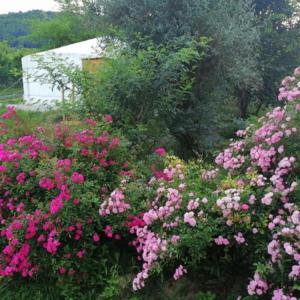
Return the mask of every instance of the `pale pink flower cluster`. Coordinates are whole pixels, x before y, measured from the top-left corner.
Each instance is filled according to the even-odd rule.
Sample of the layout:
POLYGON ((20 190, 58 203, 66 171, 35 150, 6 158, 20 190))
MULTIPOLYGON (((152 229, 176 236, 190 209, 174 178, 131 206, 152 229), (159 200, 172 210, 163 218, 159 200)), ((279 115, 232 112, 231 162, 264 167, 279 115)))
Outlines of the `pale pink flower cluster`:
POLYGON ((185 213, 184 216, 184 222, 188 224, 193 227, 194 227, 198 224, 197 223, 195 219, 195 213, 192 211, 185 213))
POLYGON ((268 248, 268 254, 271 255, 271 259, 274 264, 281 256, 280 253, 280 245, 278 241, 276 240, 272 240, 268 245, 267 250, 268 248))
POLYGON ((177 244, 180 239, 180 236, 176 235, 173 235, 171 238, 171 242, 173 245, 177 244))
POLYGON ((239 130, 236 132, 236 136, 238 137, 242 137, 246 136, 247 132, 247 130, 239 130))
POLYGON ((291 90, 285 89, 287 88, 282 88, 278 91, 280 91, 280 93, 278 97, 279 101, 285 100, 289 101, 293 101, 299 97, 300 96, 300 92, 297 87, 296 87, 291 90))
POLYGON ((242 233, 240 232, 238 232, 235 236, 234 234, 234 238, 238 244, 244 244, 246 240, 245 239, 242 233))
POLYGON ((153 265, 159 258, 163 253, 167 251, 168 242, 149 230, 147 226, 141 228, 136 228, 136 234, 137 238, 133 243, 139 253, 141 253, 143 261, 143 267, 142 271, 137 274, 133 281, 133 289, 136 291, 143 288, 145 285, 145 280, 149 277, 149 273, 153 266, 153 265))
POLYGON ((267 178, 261 174, 259 175, 258 175, 255 177, 251 179, 250 185, 260 187, 265 186, 265 181, 266 183, 267 178))
POLYGON ((174 279, 177 280, 179 279, 187 273, 187 271, 181 264, 175 271, 174 275, 173 276, 174 279))
POLYGON ((245 157, 243 155, 237 154, 237 156, 233 148, 234 147, 231 147, 229 148, 224 150, 224 152, 222 152, 216 157, 215 161, 218 165, 223 166, 224 169, 230 170, 234 170, 239 168, 243 165, 245 161, 245 157))
POLYGON ((273 200, 273 195, 275 195, 271 192, 267 193, 261 200, 262 204, 269 205, 271 205, 273 200))
POLYGON ((297 280, 298 277, 299 279, 300 271, 300 265, 294 265, 293 264, 292 269, 288 276, 289 276, 289 278, 293 280, 297 280))
POLYGON ((274 174, 270 179, 270 180, 273 184, 273 191, 276 192, 280 193, 282 197, 281 197, 284 202, 288 201, 287 195, 293 192, 297 185, 297 183, 293 182, 290 186, 286 186, 284 177, 290 173, 292 169, 295 162, 295 158, 293 157, 284 157, 278 164, 277 168, 275 170, 274 174))
POLYGON ((292 296, 286 295, 284 294, 282 289, 278 289, 273 291, 273 295, 271 300, 297 300, 297 298, 292 296))
POLYGON ((163 228, 170 229, 178 227, 180 219, 178 215, 175 219, 175 220, 172 221, 168 223, 166 222, 163 223, 163 228))
POLYGON ((254 140, 256 143, 263 142, 268 138, 273 135, 273 134, 278 128, 278 124, 271 122, 273 121, 268 120, 266 121, 264 121, 263 125, 258 129, 256 131, 254 135, 254 140))
POLYGON ((279 89, 279 93, 278 100, 281 101, 285 100, 290 101, 292 101, 296 99, 300 96, 300 90, 299 92, 300 83, 294 84, 296 86, 295 87, 291 89, 290 86, 292 83, 295 83, 296 78, 295 76, 299 76, 299 67, 294 70, 294 76, 289 76, 285 77, 282 82, 282 86, 284 86, 279 89))
POLYGON ((275 162, 274 158, 276 154, 276 151, 274 147, 272 147, 269 149, 264 149, 261 145, 257 145, 250 150, 250 156, 252 160, 253 164, 258 166, 261 168, 263 172, 267 172, 271 166, 272 162, 275 162))
POLYGON ((214 239, 215 244, 219 245, 219 246, 223 245, 226 246, 230 244, 228 243, 230 243, 228 239, 227 239, 222 236, 218 236, 218 237, 214 239))
POLYGON ((101 204, 99 212, 100 216, 106 216, 112 214, 124 213, 126 211, 130 209, 130 204, 126 203, 125 200, 125 196, 123 192, 119 189, 116 189, 118 190, 113 191, 110 196, 108 200, 106 200, 101 204))
POLYGON ((217 207, 221 209, 223 216, 223 217, 227 218, 232 212, 233 211, 239 211, 241 208, 240 199, 241 201, 240 195, 240 191, 235 189, 227 189, 229 190, 225 190, 225 196, 217 200, 216 203, 217 207))
MULTIPOLYGON (((261 193, 255 195, 256 190, 263 192, 260 202, 264 205, 259 208, 267 212, 273 210, 269 217, 268 230, 273 239, 268 243, 267 251, 270 256, 269 264, 275 272, 279 272, 278 265, 283 265, 289 271, 286 275, 291 280, 290 284, 285 285, 274 291, 272 300, 286 300, 297 299, 290 294, 293 290, 293 281, 299 281, 300 273, 300 215, 299 208, 293 201, 293 193, 298 185, 295 179, 295 172, 299 169, 299 164, 293 156, 289 156, 284 152, 291 151, 289 145, 283 145, 298 129, 291 126, 300 110, 300 84, 294 76, 284 78, 279 93, 279 100, 288 102, 295 101, 283 107, 276 107, 264 117, 259 120, 261 126, 257 130, 255 126, 249 126, 246 130, 238 132, 238 136, 244 139, 241 144, 233 143, 217 157, 216 162, 225 169, 231 170, 239 168, 237 160, 232 162, 233 158, 242 157, 248 162, 247 157, 251 158, 251 165, 246 170, 246 177, 237 178, 236 182, 243 180, 243 185, 237 185, 241 192, 234 200, 231 194, 216 200, 216 205, 221 211, 227 225, 233 224, 232 213, 242 210, 250 214, 244 220, 248 221, 253 218, 259 217, 257 208, 259 204, 256 200, 261 193), (249 182, 252 190, 248 202, 250 206, 242 208, 244 204, 240 204, 243 190, 247 192, 249 182)), ((268 284, 257 272, 248 287, 248 294, 261 296, 268 292, 268 284)), ((233 236, 237 242, 245 243, 244 237, 238 233, 233 236)), ((223 245, 223 236, 214 239, 217 244, 223 245)), ((252 229, 253 234, 261 232, 255 225, 252 229)), ((295 77, 300 75, 300 66, 294 72, 295 77)), ((237 174, 243 176, 243 170, 237 174)), ((220 188, 217 193, 223 192, 220 188)), ((271 286, 277 286, 275 282, 271 286)))
POLYGON ((207 170, 203 171, 202 175, 201 176, 204 181, 210 181, 216 178, 218 174, 219 169, 215 168, 217 169, 209 170, 207 170))
POLYGON ((189 201, 187 208, 189 211, 194 210, 198 208, 200 204, 199 201, 199 199, 193 200, 193 199, 189 201))
POLYGON ((262 295, 266 293, 268 289, 268 285, 266 281, 262 279, 260 275, 257 273, 255 273, 254 278, 249 284, 248 287, 248 294, 251 295, 258 295, 258 296, 262 295))
MULTIPOLYGON (((155 220, 163 220, 171 216, 174 212, 180 208, 181 208, 182 197, 179 191, 173 188, 168 188, 167 191, 167 201, 161 207, 156 204, 160 199, 163 195, 158 194, 156 201, 152 204, 154 204, 154 207, 145 213, 143 217, 143 221, 148 225, 152 224, 155 220)), ((160 194, 161 189, 157 190, 160 194)))

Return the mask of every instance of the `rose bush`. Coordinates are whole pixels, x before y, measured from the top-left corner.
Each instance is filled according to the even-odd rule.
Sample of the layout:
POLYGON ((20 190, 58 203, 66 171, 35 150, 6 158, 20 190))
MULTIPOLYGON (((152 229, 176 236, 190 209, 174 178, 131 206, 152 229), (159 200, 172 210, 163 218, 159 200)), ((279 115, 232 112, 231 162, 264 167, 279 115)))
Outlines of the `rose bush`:
POLYGON ((296 68, 293 77, 288 77, 283 80, 278 99, 285 104, 275 108, 255 124, 237 132, 239 139, 230 143, 229 147, 216 157, 216 163, 220 169, 203 170, 201 178, 195 176, 190 166, 185 171, 182 165, 170 166, 151 179, 148 188, 155 190, 155 195, 150 198, 141 218, 129 228, 136 237, 133 243, 143 262, 141 271, 133 280, 133 290, 142 289, 150 273, 157 269, 158 262, 164 263, 174 260, 186 263, 179 265, 174 274, 176 280, 187 272, 185 266, 189 265, 193 270, 199 260, 213 270, 217 266, 211 263, 213 256, 220 265, 225 253, 232 262, 223 265, 227 271, 234 266, 242 265, 246 272, 242 275, 241 282, 253 273, 253 279, 249 282, 247 292, 253 298, 262 296, 272 300, 287 299, 295 300, 299 298, 300 254, 300 223, 299 200, 300 196, 299 183, 300 136, 299 132, 300 122, 300 68, 296 68), (206 181, 211 190, 203 190, 203 181, 206 181), (224 248, 219 253, 214 247, 224 248), (197 250, 197 254, 193 255, 193 248, 197 250))
POLYGON ((296 68, 294 77, 288 77, 283 80, 279 96, 282 105, 273 109, 255 123, 237 132, 238 139, 230 142, 229 147, 217 156, 215 165, 207 165, 203 162, 184 162, 174 156, 169 156, 163 148, 152 149, 153 154, 141 162, 132 158, 125 140, 121 140, 111 129, 112 116, 105 116, 103 121, 88 120, 57 123, 53 128, 40 127, 33 133, 26 135, 19 133, 20 122, 13 106, 2 116, 0 146, 0 209, 1 233, 0 274, 3 284, 14 283, 22 277, 22 284, 47 281, 59 289, 59 296, 68 299, 86 299, 92 290, 100 299, 129 298, 130 292, 121 295, 132 278, 132 289, 136 292, 143 289, 159 273, 177 280, 186 275, 196 281, 210 282, 213 278, 217 281, 214 286, 220 299, 227 297, 250 299, 299 300, 300 274, 300 213, 299 208, 300 190, 299 185, 300 171, 300 68, 296 68))
POLYGON ((83 122, 58 123, 52 128, 39 128, 31 135, 18 135, 19 119, 13 107, 9 107, 7 112, 2 115, 0 155, 0 210, 1 232, 0 276, 8 279, 29 278, 33 281, 46 280, 61 287, 62 291, 72 295, 72 289, 84 292, 88 286, 104 286, 104 275, 109 276, 109 269, 115 266, 114 258, 111 251, 119 252, 117 246, 123 234, 123 227, 119 216, 112 211, 113 217, 108 221, 99 218, 99 207, 100 199, 109 199, 108 202, 115 201, 119 204, 118 213, 130 208, 121 204, 122 192, 118 188, 121 181, 132 176, 128 160, 129 154, 124 152, 124 147, 117 136, 109 132, 112 119, 105 116, 105 122, 97 122, 89 119, 83 122))

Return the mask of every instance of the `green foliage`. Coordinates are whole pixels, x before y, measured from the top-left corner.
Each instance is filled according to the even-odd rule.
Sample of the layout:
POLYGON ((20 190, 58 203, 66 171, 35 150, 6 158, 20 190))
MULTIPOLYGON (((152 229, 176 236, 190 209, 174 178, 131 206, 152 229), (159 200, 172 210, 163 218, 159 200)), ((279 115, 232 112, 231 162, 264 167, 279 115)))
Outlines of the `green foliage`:
POLYGON ((24 49, 16 49, 12 48, 5 42, 0 42, 0 87, 6 87, 9 85, 14 83, 22 78, 21 65, 21 58, 25 55, 30 53, 30 50, 24 49))
POLYGON ((200 291, 197 295, 197 300, 216 300, 216 296, 210 292, 205 293, 201 292, 200 291))
POLYGON ((62 12, 63 13, 58 13, 52 18, 48 20, 33 20, 30 25, 31 31, 27 38, 31 41, 36 44, 42 45, 42 49, 50 49, 55 48, 93 38, 97 36, 98 32, 89 26, 84 16, 78 14, 62 12))
POLYGON ((56 14, 53 12, 48 12, 37 10, 26 12, 12 13, 0 15, 0 41, 7 41, 10 46, 13 47, 36 48, 42 45, 34 43, 28 40, 26 36, 30 33, 30 23, 35 20, 45 21, 52 18, 56 14))
MULTIPOLYGON (((180 0, 172 1, 163 0, 143 1, 133 1, 117 0, 99 1, 85 1, 85 6, 76 6, 76 1, 63 1, 68 8, 75 11, 74 6, 83 13, 89 14, 91 10, 86 11, 84 7, 97 7, 94 16, 97 24, 115 29, 111 38, 117 34, 118 38, 125 41, 129 50, 116 59, 111 65, 113 71, 107 72, 102 67, 106 80, 98 79, 105 88, 97 87, 88 101, 93 102, 93 106, 102 109, 106 106, 114 106, 111 111, 128 119, 128 125, 138 127, 143 123, 150 131, 157 132, 143 120, 149 119, 174 137, 178 145, 180 155, 188 157, 197 153, 210 152, 225 136, 232 135, 237 123, 235 121, 239 114, 239 108, 236 104, 242 94, 240 90, 258 91, 261 84, 261 78, 258 71, 259 35, 254 12, 249 1, 197 1, 193 0, 185 1, 180 0), (103 101, 106 97, 110 101, 103 101), (112 84, 106 85, 109 80, 112 84)), ((146 139, 162 140, 154 135, 146 139)))
MULTIPOLYGON (((189 87, 184 96, 185 100, 180 107, 174 105, 177 110, 172 122, 167 127, 170 134, 176 139, 181 155, 190 156, 199 153, 209 153, 226 138, 231 137, 233 132, 242 125, 243 120, 250 114, 257 114, 264 106, 274 102, 277 87, 282 77, 298 64, 300 59, 299 52, 299 7, 295 1, 282 0, 252 1, 226 1, 190 0, 186 1, 154 0, 149 1, 125 0, 85 0, 81 6, 77 1, 59 0, 65 11, 83 14, 96 26, 108 29, 108 36, 115 37, 125 41, 132 50, 130 58, 127 53, 116 61, 121 65, 113 67, 123 73, 130 68, 124 65, 124 60, 132 62, 142 50, 144 55, 150 50, 145 66, 149 69, 148 84, 151 79, 151 70, 155 70, 160 78, 159 89, 152 80, 153 91, 151 96, 155 95, 155 91, 160 89, 169 90, 169 82, 164 80, 164 75, 172 72, 172 65, 162 63, 155 57, 160 55, 161 47, 166 47, 170 58, 172 51, 176 55, 180 49, 203 36, 210 41, 204 57, 200 60, 190 62, 187 67, 190 71, 188 78, 189 87), (157 55, 153 55, 153 45, 157 46, 157 55), (175 45, 172 49, 169 45, 175 45)), ((112 72, 112 78, 124 81, 112 86, 111 90, 116 100, 112 103, 118 103, 116 110, 125 103, 117 95, 124 95, 125 90, 130 91, 130 104, 126 108, 139 120, 139 115, 136 111, 136 104, 143 99, 151 99, 145 81, 144 72, 137 72, 133 75, 115 77, 112 72), (145 91, 139 88, 139 92, 131 93, 134 87, 145 84, 145 91), (130 86, 129 78, 134 79, 134 83, 130 86)), ((96 91, 93 101, 101 103, 98 107, 103 107, 102 96, 96 91)), ((161 101, 152 101, 154 106, 161 101)), ((162 99, 168 105, 168 99, 162 99)), ((158 111, 163 105, 159 104, 158 111)), ((141 125, 136 123, 136 127, 141 125)))
POLYGON ((108 60, 100 66, 99 70, 95 75, 86 73, 80 83, 83 92, 81 113, 91 112, 95 114, 104 113, 109 113, 113 115, 117 126, 123 130, 134 145, 139 145, 139 153, 142 154, 142 149, 154 148, 158 143, 171 145, 175 143, 172 130, 173 123, 178 113, 186 104, 192 92, 195 69, 191 66, 203 60, 209 43, 208 39, 203 38, 185 43, 182 39, 165 46, 158 46, 152 45, 142 50, 125 49, 117 58, 108 60))
POLYGON ((263 79, 262 89, 256 95, 259 103, 259 107, 264 103, 270 103, 274 104, 276 100, 277 90, 282 78, 291 72, 295 66, 299 65, 300 59, 300 42, 299 4, 296 1, 282 0, 258 0, 253 2, 258 18, 258 25, 260 29, 261 40, 260 61, 260 72, 263 79))

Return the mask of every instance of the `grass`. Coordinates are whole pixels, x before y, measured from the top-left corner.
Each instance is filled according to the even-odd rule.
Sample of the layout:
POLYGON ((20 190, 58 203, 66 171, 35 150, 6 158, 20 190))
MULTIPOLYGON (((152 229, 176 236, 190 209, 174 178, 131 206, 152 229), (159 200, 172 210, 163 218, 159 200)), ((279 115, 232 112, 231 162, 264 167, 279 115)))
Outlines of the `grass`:
MULTIPOLYGON (((17 112, 18 119, 21 125, 22 126, 18 126, 18 133, 21 134, 28 134, 34 132, 35 130, 38 126, 47 127, 51 128, 55 122, 61 120, 61 117, 57 111, 39 112, 18 110, 17 108, 16 112, 17 112)), ((8 120, 5 122, 9 125, 8 126, 12 128, 15 127, 14 122, 13 120, 8 120)), ((6 107, 4 106, 0 107, 0 118, 3 113, 7 111, 6 107)), ((0 298, 2 300, 1 297, 0 298)))
POLYGON ((21 95, 23 94, 23 90, 22 87, 13 87, 8 89, 6 88, 0 87, 0 104, 1 106, 5 106, 9 104, 19 104, 23 102, 22 96, 21 95))

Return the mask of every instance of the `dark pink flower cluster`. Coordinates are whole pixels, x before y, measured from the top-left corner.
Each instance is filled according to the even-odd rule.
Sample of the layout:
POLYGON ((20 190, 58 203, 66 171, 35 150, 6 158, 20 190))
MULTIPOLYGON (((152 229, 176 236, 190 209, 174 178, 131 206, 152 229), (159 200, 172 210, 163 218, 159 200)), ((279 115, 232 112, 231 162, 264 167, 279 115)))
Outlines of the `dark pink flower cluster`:
MULTIPOLYGON (((120 146, 120 139, 114 136, 112 138, 108 132, 102 132, 97 127, 97 122, 90 119, 83 123, 77 122, 73 127, 61 122, 54 127, 55 142, 48 140, 45 129, 38 128, 35 134, 19 136, 15 135, 15 128, 9 129, 5 123, 0 124, 3 134, 0 138, 0 219, 0 276, 5 277, 19 274, 24 277, 31 277, 41 269, 48 267, 44 265, 48 258, 49 264, 55 261, 54 270, 57 266, 58 274, 62 275, 67 274, 72 276, 81 270, 75 270, 78 265, 78 260, 84 260, 89 254, 89 249, 80 248, 80 243, 72 244, 78 240, 87 245, 94 245, 100 241, 101 236, 118 240, 122 237, 106 221, 103 225, 97 217, 97 210, 92 210, 90 205, 84 205, 85 202, 97 201, 101 204, 102 195, 109 192, 106 186, 118 186, 122 172, 130 172, 128 165, 118 158, 117 154, 120 146)), ((111 208, 114 213, 116 207, 119 212, 127 210, 130 206, 122 201, 122 194, 116 190, 111 196, 115 205, 111 208)), ((18 116, 13 107, 9 107, 7 112, 2 116, 3 121, 14 118, 14 126, 18 126, 18 116)))

